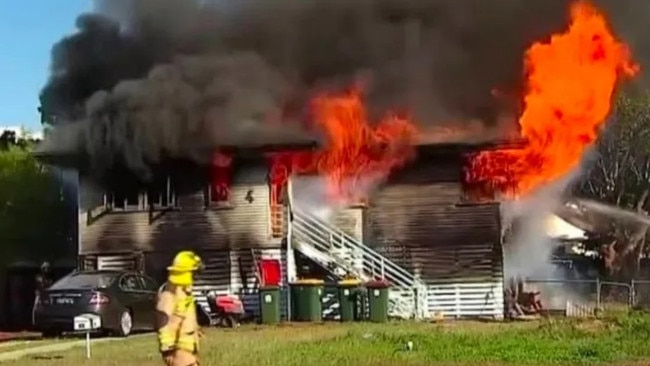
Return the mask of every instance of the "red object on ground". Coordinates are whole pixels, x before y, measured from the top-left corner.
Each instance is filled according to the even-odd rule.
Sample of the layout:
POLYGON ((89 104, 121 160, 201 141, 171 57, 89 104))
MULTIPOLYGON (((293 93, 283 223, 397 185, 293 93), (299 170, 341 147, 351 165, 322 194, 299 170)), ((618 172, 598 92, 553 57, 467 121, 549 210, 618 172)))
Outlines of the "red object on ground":
POLYGON ((261 282, 260 286, 279 286, 281 281, 281 264, 279 260, 273 259, 263 259, 259 261, 259 270, 261 282))
POLYGON ((239 298, 232 296, 226 295, 222 295, 215 298, 216 308, 226 314, 243 314, 244 312, 243 304, 239 298))

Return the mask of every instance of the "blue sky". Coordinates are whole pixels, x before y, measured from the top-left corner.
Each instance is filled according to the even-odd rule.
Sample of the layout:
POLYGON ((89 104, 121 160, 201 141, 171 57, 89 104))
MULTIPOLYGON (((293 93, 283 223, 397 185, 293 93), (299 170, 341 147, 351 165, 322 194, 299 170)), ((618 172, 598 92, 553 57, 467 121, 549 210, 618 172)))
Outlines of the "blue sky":
POLYGON ((38 95, 48 76, 51 46, 65 35, 74 32, 76 15, 92 10, 93 0, 0 0, 0 44, 2 51, 0 55, 0 100, 2 104, 0 110, 0 126, 24 126, 33 130, 40 130, 40 117, 37 111, 39 105, 38 95))

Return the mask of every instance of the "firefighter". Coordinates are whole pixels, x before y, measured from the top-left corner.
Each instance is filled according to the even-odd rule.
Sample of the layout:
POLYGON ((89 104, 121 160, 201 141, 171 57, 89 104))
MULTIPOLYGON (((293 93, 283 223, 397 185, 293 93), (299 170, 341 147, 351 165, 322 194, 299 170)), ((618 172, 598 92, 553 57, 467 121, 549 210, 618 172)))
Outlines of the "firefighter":
POLYGON ((195 299, 192 293, 193 275, 202 267, 201 258, 191 251, 182 251, 176 255, 171 266, 167 268, 168 272, 167 282, 159 289, 156 309, 158 314, 158 334, 160 350, 166 366, 197 366, 200 330, 197 321, 195 299))
POLYGON ((39 273, 36 276, 36 295, 39 295, 45 290, 51 286, 53 281, 52 276, 50 262, 45 261, 41 264, 39 273))
POLYGON ((35 277, 35 295, 34 304, 32 310, 32 325, 35 326, 35 316, 36 306, 43 293, 47 289, 53 284, 50 262, 45 261, 40 265, 40 270, 35 277))

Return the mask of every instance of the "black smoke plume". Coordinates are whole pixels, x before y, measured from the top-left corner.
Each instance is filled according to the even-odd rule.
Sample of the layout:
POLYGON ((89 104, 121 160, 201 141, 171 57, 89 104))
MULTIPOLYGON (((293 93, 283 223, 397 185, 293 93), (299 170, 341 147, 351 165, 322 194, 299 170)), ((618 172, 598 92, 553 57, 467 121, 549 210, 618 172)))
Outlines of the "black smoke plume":
MULTIPOLYGON (((214 148, 225 145, 249 145, 297 142, 315 138, 300 124, 306 99, 316 91, 344 86, 363 78, 372 115, 391 109, 408 110, 424 128, 454 122, 460 129, 478 121, 485 131, 498 127, 501 114, 514 112, 517 104, 494 97, 494 89, 520 97, 523 53, 531 43, 567 26, 569 0, 212 0, 96 0, 96 11, 77 18, 78 32, 63 39, 52 48, 51 78, 41 93, 42 110, 56 129, 43 146, 45 150, 63 149, 88 154, 97 167, 109 167, 115 157, 126 160, 132 169, 146 171, 146 166, 167 156, 205 160, 214 148)), ((620 32, 641 56, 648 48, 646 19, 650 6, 643 0, 602 0, 596 2, 610 14, 620 32)))

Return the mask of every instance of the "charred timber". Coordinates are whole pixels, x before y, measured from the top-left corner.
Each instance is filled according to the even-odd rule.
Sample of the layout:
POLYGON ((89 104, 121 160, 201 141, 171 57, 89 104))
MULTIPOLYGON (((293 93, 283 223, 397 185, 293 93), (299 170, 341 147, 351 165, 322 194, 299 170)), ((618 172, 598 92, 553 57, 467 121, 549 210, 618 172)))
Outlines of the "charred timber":
POLYGON ((424 142, 416 144, 417 155, 430 153, 441 154, 446 153, 464 155, 475 153, 482 151, 497 150, 523 149, 526 145, 527 141, 523 139, 510 139, 508 140, 499 140, 476 143, 469 142, 465 143, 461 142, 443 143, 438 142, 434 143, 428 143, 424 142))

